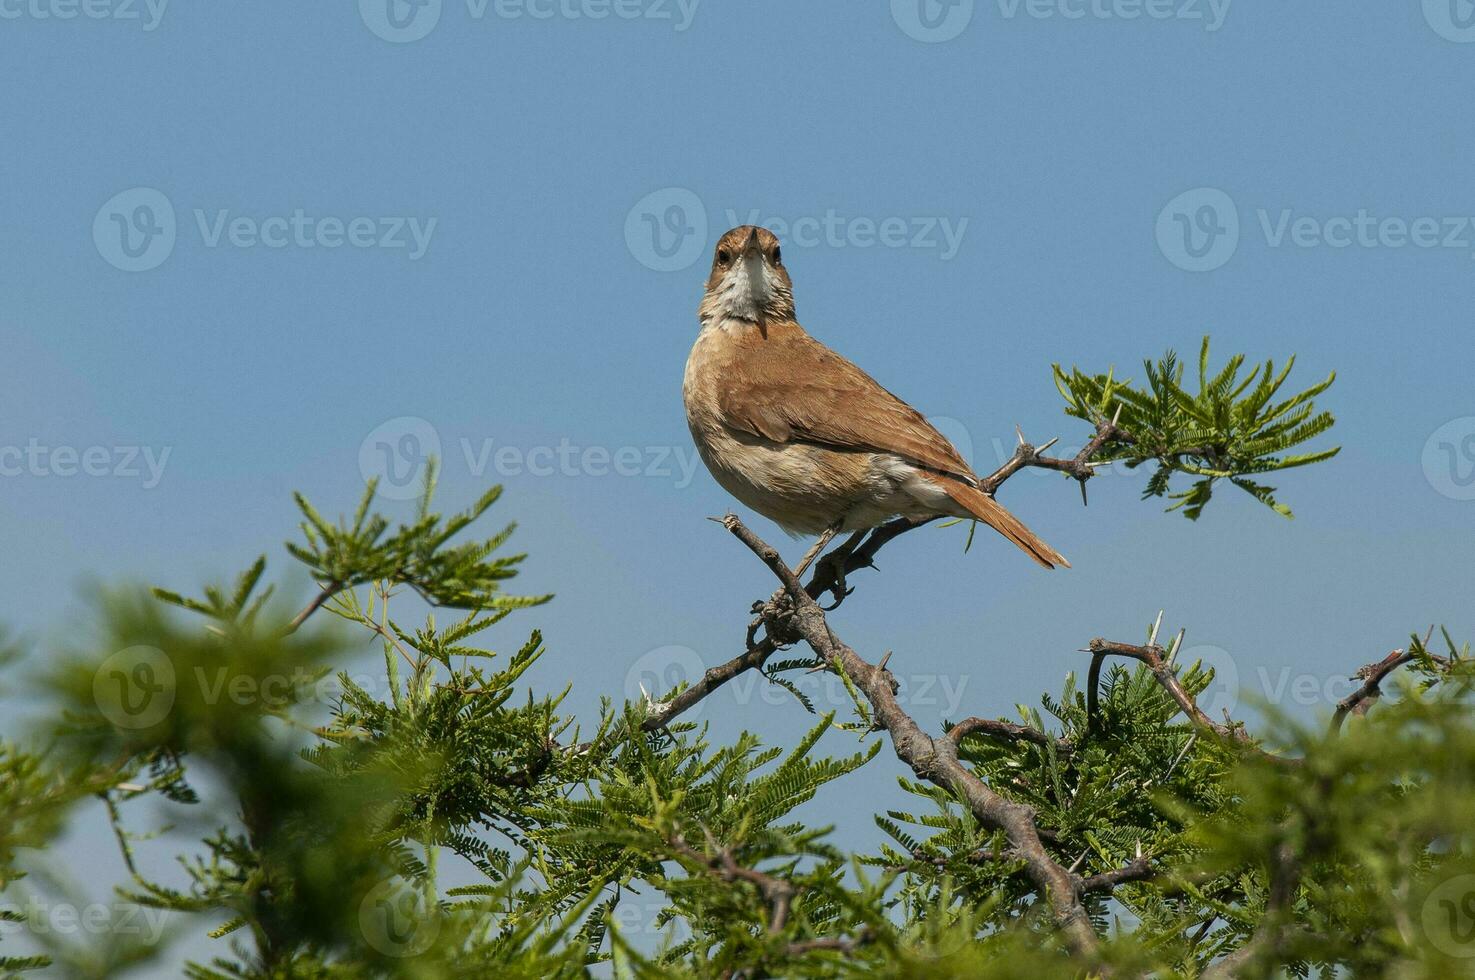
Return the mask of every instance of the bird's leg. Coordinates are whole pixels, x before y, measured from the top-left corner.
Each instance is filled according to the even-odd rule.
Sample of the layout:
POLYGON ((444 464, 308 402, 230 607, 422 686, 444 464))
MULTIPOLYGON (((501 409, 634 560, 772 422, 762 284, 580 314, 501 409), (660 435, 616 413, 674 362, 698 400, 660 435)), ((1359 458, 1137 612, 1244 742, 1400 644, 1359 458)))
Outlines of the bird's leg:
POLYGON ((842 523, 837 521, 825 530, 805 555, 794 571, 795 578, 801 578, 815 559, 831 541, 841 528, 842 523))
POLYGON ((823 591, 834 591, 835 603, 827 609, 837 608, 851 590, 847 588, 845 567, 851 555, 869 532, 866 528, 853 533, 844 543, 822 558, 816 568, 816 581, 823 583, 823 591))

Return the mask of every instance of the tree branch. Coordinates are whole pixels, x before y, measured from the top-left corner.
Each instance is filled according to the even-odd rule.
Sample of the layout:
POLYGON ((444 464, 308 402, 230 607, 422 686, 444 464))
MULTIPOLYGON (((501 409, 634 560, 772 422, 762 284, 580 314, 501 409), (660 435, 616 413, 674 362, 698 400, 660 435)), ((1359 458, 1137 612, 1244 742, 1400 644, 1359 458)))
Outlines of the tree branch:
MULTIPOLYGON (((1051 440, 1038 448, 1026 442, 1021 433, 1013 456, 991 474, 979 480, 980 489, 992 496, 1012 476, 1026 468, 1039 468, 1061 472, 1079 481, 1083 502, 1085 498, 1085 484, 1095 473, 1094 457, 1110 442, 1132 442, 1132 437, 1113 422, 1102 420, 1092 438, 1075 456, 1066 459, 1042 455, 1056 440, 1051 440)), ((874 558, 881 548, 901 535, 938 519, 931 517, 922 519, 896 518, 872 530, 862 543, 845 557, 838 570, 842 579, 851 572, 874 567, 874 558)), ((815 574, 806 589, 811 597, 817 599, 836 585, 834 564, 821 560, 816 566, 815 574)))
POLYGON ((285 636, 293 633, 303 625, 317 610, 345 587, 345 583, 332 581, 320 586, 320 591, 284 628, 281 635, 285 636))
POLYGON ((755 886, 771 907, 768 931, 772 935, 781 931, 787 921, 793 900, 799 892, 798 887, 783 879, 740 865, 729 850, 715 841, 708 833, 708 845, 713 854, 704 854, 691 847, 680 834, 670 838, 669 843, 676 853, 705 867, 723 880, 729 882, 745 881, 755 886))
POLYGON ((1150 855, 1143 855, 1135 858, 1126 865, 1119 869, 1090 876, 1082 880, 1081 888, 1083 893, 1110 892, 1119 885, 1149 880, 1155 877, 1158 872, 1150 855))
POLYGON ((678 716, 691 708, 724 684, 748 670, 761 668, 767 660, 779 647, 773 640, 766 638, 742 654, 722 664, 707 669, 699 680, 669 699, 654 704, 650 713, 641 724, 642 730, 650 732, 664 728, 678 716))
POLYGON ((1042 747, 1053 746, 1061 756, 1067 756, 1074 752, 1074 746, 1068 739, 1052 736, 1033 728, 1006 721, 969 717, 954 725, 945 736, 960 748, 962 740, 975 734, 1017 742, 1027 742, 1042 747))
POLYGON ((862 926, 853 937, 824 937, 793 942, 786 947, 785 954, 791 958, 817 951, 832 951, 848 954, 870 942, 873 937, 869 929, 862 926))
MULTIPOLYGON (((1399 649, 1391 652, 1381 661, 1363 666, 1353 675, 1353 679, 1363 679, 1363 684, 1345 698, 1338 702, 1334 715, 1330 723, 1330 732, 1334 734, 1339 732, 1348 714, 1364 715, 1381 696, 1381 684, 1386 677, 1400 667, 1419 659, 1419 654, 1399 649)), ((1424 652, 1424 656, 1442 667, 1449 667, 1449 659, 1424 652)), ((1432 633, 1432 626, 1421 647, 1426 648, 1432 633)))
POLYGON ((1095 455, 1109 442, 1133 442, 1132 437, 1112 421, 1100 421, 1094 435, 1073 458, 1061 458, 1042 456, 1042 451, 1055 443, 1054 438, 1039 449, 1028 443, 1020 432, 1015 454, 993 473, 980 481, 980 488, 991 495, 1009 478, 1022 469, 1032 467, 1058 471, 1078 480, 1081 486, 1083 503, 1085 499, 1085 484, 1094 474, 1094 460, 1095 455))
POLYGON ((729 515, 722 520, 725 527, 767 565, 783 585, 791 607, 784 619, 829 667, 853 682, 872 706, 877 727, 888 732, 895 752, 920 778, 953 792, 987 828, 1004 832, 1049 906, 1066 942, 1074 953, 1095 960, 1101 946, 1081 901, 1081 879, 1053 859, 1042 842, 1033 808, 1001 797, 958 760, 957 745, 951 738, 931 739, 897 703, 895 682, 887 671, 864 660, 832 632, 822 610, 772 548, 747 529, 735 515, 729 515))
POLYGON ((1288 925, 1292 917, 1291 905, 1301 877, 1301 866, 1294 849, 1288 841, 1283 841, 1274 850, 1270 874, 1271 878, 1265 913, 1250 940, 1203 971, 1202 980, 1231 980, 1243 976, 1258 975, 1250 972, 1277 958, 1285 946, 1289 935, 1288 925))
POLYGON ((1247 742, 1250 738, 1242 728, 1215 722, 1202 711, 1180 682, 1172 665, 1167 662, 1164 649, 1157 645, 1135 645, 1106 640, 1098 637, 1091 640, 1086 651, 1096 656, 1117 655, 1138 661, 1148 667, 1157 681, 1196 726, 1214 733, 1227 740, 1237 742, 1247 742))
POLYGON ((1093 663, 1104 656, 1115 655, 1135 660, 1147 666, 1157 681, 1194 725, 1231 743, 1250 750, 1268 761, 1289 766, 1300 765, 1300 760, 1272 754, 1261 749, 1242 725, 1219 723, 1208 717, 1180 682, 1173 666, 1165 657, 1163 648, 1156 644, 1136 645, 1110 641, 1098 637, 1091 640, 1086 650, 1093 655, 1093 663))
MULTIPOLYGON (((1055 440, 1036 448, 1020 438, 1013 457, 979 483, 991 495, 1018 471, 1031 467, 1055 470, 1074 477, 1081 482, 1084 498, 1084 484, 1095 473, 1090 461, 1109 442, 1131 442, 1131 436, 1111 421, 1101 421, 1093 438, 1072 458, 1058 458, 1041 455, 1055 440)), ((701 679, 670 699, 657 704, 641 727, 646 731, 658 731, 723 685, 749 670, 761 669, 771 655, 784 644, 772 636, 756 641, 750 636, 747 650, 731 660, 707 670, 701 679)), ((938 519, 896 518, 871 530, 859 546, 845 556, 838 569, 841 577, 865 568, 874 568, 874 558, 881 548, 899 536, 938 519)), ((835 563, 821 560, 803 591, 815 601, 837 586, 835 563)), ((778 575, 776 564, 787 569, 777 551, 764 544, 769 553, 764 562, 778 575)), ((788 587, 787 583, 769 601, 768 607, 779 600, 788 587)), ((303 619, 311 613, 305 610, 298 618, 303 619)), ((713 519, 725 524, 725 519, 713 519)))

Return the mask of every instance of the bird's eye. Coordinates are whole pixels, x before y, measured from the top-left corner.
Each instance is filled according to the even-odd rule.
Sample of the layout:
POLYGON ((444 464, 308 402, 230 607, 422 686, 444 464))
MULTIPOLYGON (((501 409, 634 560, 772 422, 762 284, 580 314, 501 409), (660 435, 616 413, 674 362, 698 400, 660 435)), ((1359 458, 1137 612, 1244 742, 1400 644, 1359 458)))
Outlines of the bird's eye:
POLYGON ((775 264, 781 263, 781 249, 779 246, 775 246, 772 254, 772 258, 775 264))
POLYGON ((726 249, 718 250, 717 257, 719 264, 726 265, 731 261, 731 255, 726 249))

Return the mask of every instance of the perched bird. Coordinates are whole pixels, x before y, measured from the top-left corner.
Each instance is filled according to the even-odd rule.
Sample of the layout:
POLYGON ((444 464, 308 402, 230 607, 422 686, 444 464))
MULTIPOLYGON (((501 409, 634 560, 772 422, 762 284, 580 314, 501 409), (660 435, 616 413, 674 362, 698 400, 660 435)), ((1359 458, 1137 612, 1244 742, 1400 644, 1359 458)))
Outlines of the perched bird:
POLYGON ((726 232, 718 242, 699 312, 700 331, 686 364, 683 393, 688 424, 703 461, 718 483, 736 498, 791 533, 822 535, 801 566, 805 567, 838 531, 855 532, 841 550, 853 549, 865 532, 894 516, 972 518, 988 524, 1046 568, 1070 563, 980 488, 979 479, 955 448, 918 412, 892 394, 854 364, 813 338, 796 322, 792 286, 777 238, 764 227, 742 226, 726 232))

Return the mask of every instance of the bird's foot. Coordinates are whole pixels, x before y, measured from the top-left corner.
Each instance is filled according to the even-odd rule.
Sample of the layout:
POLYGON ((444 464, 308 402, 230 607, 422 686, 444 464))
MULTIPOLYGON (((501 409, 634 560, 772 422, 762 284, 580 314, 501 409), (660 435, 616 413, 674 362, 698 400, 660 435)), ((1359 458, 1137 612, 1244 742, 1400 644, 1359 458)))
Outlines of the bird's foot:
POLYGON ((849 558, 849 552, 842 549, 838 549, 818 560, 814 582, 820 586, 816 599, 828 593, 834 594, 833 604, 821 605, 825 612, 836 610, 855 589, 847 585, 846 565, 849 558))

